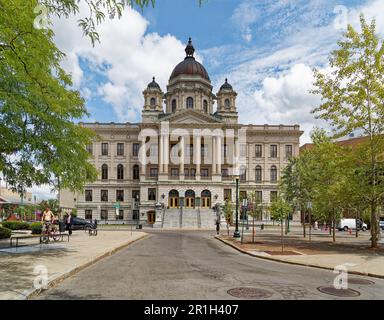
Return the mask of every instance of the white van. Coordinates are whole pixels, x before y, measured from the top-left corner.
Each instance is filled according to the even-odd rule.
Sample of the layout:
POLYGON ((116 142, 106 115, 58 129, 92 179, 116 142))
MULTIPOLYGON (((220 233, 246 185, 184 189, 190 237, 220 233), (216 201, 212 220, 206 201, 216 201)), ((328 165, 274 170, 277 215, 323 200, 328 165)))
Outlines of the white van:
MULTIPOLYGON (((356 219, 351 219, 347 218, 349 219, 341 219, 337 227, 339 231, 344 230, 344 231, 348 231, 350 229, 356 229, 356 219)), ((358 229, 364 231, 368 230, 367 229, 367 224, 363 223, 363 221, 359 219, 357 221, 358 229)))

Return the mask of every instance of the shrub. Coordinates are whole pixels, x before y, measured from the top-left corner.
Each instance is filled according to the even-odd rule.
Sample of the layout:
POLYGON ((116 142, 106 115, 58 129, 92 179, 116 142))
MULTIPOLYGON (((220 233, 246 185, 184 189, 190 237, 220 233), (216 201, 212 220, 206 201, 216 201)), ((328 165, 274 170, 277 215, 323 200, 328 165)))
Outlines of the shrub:
POLYGON ((32 232, 32 234, 41 234, 42 228, 42 223, 40 222, 34 222, 30 224, 29 228, 32 232))
POLYGON ((0 239, 3 239, 10 238, 12 231, 10 229, 0 226, 0 239))
POLYGON ((27 230, 29 229, 29 225, 27 222, 17 221, 4 221, 3 223, 2 221, 2 226, 11 230, 27 230))

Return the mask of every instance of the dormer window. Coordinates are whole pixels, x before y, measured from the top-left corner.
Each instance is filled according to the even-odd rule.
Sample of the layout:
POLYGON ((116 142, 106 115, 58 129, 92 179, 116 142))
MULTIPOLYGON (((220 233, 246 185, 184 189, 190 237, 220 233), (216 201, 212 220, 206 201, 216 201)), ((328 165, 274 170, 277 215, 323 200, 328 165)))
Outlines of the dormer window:
POLYGON ((186 108, 189 109, 193 109, 193 102, 194 104, 193 99, 192 97, 188 97, 186 100, 186 108))
POLYGON ((203 109, 205 113, 208 113, 208 104, 207 100, 204 100, 203 103, 203 109))
POLYGON ((155 98, 151 98, 150 101, 150 106, 153 107, 155 106, 156 102, 155 98))
POLYGON ((176 111, 177 104, 176 99, 173 99, 172 102, 171 111, 174 112, 176 111))
POLYGON ((224 105, 226 109, 230 109, 230 100, 229 99, 225 99, 224 104, 224 105))

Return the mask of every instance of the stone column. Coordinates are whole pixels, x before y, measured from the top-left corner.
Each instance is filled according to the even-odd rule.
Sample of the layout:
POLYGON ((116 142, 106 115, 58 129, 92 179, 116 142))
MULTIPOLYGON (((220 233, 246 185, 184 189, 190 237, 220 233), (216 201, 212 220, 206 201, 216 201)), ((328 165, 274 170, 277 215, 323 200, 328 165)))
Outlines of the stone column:
POLYGON ((169 160, 169 138, 168 133, 164 138, 164 173, 167 174, 168 174, 169 160))
POLYGON ((197 130, 193 133, 195 134, 194 141, 194 160, 196 167, 196 180, 200 180, 201 161, 201 131, 199 130, 197 130))
POLYGON ((142 137, 141 141, 140 154, 140 169, 141 167, 140 173, 141 179, 139 180, 145 180, 146 170, 147 159, 146 158, 146 145, 145 140, 146 142, 146 137, 142 137))
POLYGON ((221 155, 221 138, 222 137, 218 136, 216 138, 216 151, 217 149, 216 158, 217 169, 216 172, 217 174, 221 175, 221 166, 222 162, 221 155))
POLYGON ((184 136, 181 136, 181 138, 179 144, 180 155, 179 159, 180 161, 179 170, 179 174, 180 180, 184 180, 184 155, 185 157, 184 149, 184 145, 185 141, 184 136))
POLYGON ((212 175, 216 174, 216 155, 217 157, 216 152, 217 154, 216 145, 216 137, 214 136, 212 136, 212 166, 211 165, 212 169, 212 175))
POLYGON ((164 171, 164 137, 162 132, 160 132, 159 139, 159 153, 158 164, 159 172, 161 175, 164 171))

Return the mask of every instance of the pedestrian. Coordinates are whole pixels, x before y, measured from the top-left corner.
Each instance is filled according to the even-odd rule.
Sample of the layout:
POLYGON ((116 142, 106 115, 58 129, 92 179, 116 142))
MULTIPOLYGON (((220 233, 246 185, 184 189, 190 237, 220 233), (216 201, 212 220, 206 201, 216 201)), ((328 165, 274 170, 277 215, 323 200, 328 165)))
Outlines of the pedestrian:
POLYGON ((216 229, 217 235, 219 235, 220 227, 220 219, 219 216, 216 220, 216 229))
POLYGON ((71 234, 72 236, 72 225, 73 221, 72 220, 72 215, 70 211, 69 214, 67 216, 65 221, 66 225, 66 229, 68 230, 70 236, 71 234))

